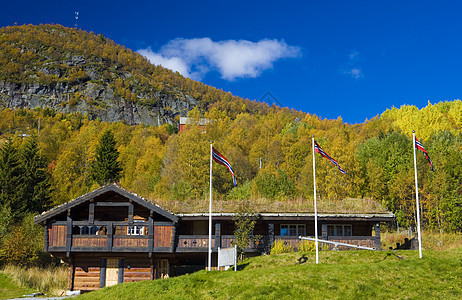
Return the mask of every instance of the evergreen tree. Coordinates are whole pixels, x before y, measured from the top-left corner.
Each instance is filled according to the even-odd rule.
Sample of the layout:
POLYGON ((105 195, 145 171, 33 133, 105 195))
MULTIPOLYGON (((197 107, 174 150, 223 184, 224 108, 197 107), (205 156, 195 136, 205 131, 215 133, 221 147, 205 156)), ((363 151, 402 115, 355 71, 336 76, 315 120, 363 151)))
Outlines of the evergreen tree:
POLYGON ((50 178, 47 172, 47 163, 45 157, 39 153, 36 136, 31 136, 26 142, 21 152, 20 159, 23 171, 22 175, 24 186, 23 184, 22 197, 27 203, 27 211, 35 213, 44 211, 51 207, 51 203, 50 194, 51 190, 50 178))
POLYGON ((26 205, 25 201, 22 201, 22 193, 24 186, 24 180, 23 180, 21 164, 19 158, 19 153, 17 149, 13 144, 12 140, 9 138, 0 150, 0 208, 9 208, 11 211, 11 216, 14 221, 18 221, 22 216, 22 212, 24 212, 26 205))
POLYGON ((122 169, 118 160, 119 154, 116 148, 116 142, 112 133, 109 129, 102 136, 97 147, 96 152, 96 160, 92 167, 91 175, 93 180, 97 182, 101 185, 104 185, 118 180, 121 176, 122 169))

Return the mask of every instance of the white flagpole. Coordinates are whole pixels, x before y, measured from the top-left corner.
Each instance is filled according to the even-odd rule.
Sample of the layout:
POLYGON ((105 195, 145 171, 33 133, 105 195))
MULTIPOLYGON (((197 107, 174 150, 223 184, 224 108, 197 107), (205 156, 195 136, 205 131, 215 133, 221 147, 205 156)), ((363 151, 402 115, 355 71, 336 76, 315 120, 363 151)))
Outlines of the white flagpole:
POLYGON ((209 230, 208 251, 208 271, 211 271, 212 248, 211 244, 212 242, 212 173, 213 153, 212 155, 213 149, 213 141, 211 141, 210 146, 210 184, 209 199, 210 197, 209 204, 209 230))
POLYGON ((417 174, 416 155, 416 144, 415 131, 413 131, 413 146, 414 160, 415 176, 415 180, 416 200, 417 220, 418 237, 419 249, 419 255, 421 259, 422 257, 421 236, 420 219, 420 209, 418 191, 418 179, 417 174))
POLYGON ((319 262, 318 243, 318 234, 317 215, 317 211, 316 182, 316 178, 315 159, 315 145, 314 134, 312 137, 313 162, 313 172, 314 192, 314 201, 315 221, 315 238, 316 258, 316 264, 320 263, 319 262))

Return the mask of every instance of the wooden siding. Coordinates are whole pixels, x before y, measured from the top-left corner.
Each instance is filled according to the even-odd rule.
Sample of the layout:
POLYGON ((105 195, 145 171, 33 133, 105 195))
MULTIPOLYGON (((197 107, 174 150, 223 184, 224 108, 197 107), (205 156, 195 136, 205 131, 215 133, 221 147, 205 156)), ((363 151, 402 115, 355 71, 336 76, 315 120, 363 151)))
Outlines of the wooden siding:
POLYGON ((148 267, 132 267, 129 269, 125 266, 124 273, 124 282, 134 282, 146 280, 150 280, 151 278, 151 269, 148 265, 148 267))
POLYGON ((52 247, 62 247, 66 246, 66 236, 67 230, 66 225, 52 225, 48 230, 49 242, 49 246, 52 247))
POLYGON ((148 247, 148 241, 150 241, 146 238, 122 237, 114 237, 113 242, 113 247, 137 247, 135 248, 142 247, 148 247))
POLYGON ((171 246, 172 238, 173 226, 154 226, 154 247, 169 247, 171 246))
MULTIPOLYGON (((179 236, 178 241, 178 248, 208 248, 208 236, 179 236)), ((216 246, 215 245, 215 240, 213 236, 212 237, 212 247, 216 246)))
MULTIPOLYGON (((74 286, 74 290, 96 290, 100 288, 100 267, 76 267, 75 270, 74 286)), ((71 271, 68 275, 70 276, 71 271)))
MULTIPOLYGON (((254 237, 251 237, 249 243, 246 248, 245 251, 250 251, 254 250, 259 251, 264 251, 267 246, 268 240, 269 239, 265 236, 259 236, 258 238, 254 237)), ((226 235, 221 237, 221 247, 223 248, 227 248, 234 247, 233 243, 237 240, 234 236, 228 235, 226 235)))
POLYGON ((222 248, 228 248, 233 247, 232 241, 233 243, 235 240, 235 239, 233 236, 232 238, 226 237, 227 238, 222 237, 221 244, 222 248))
POLYGON ((78 237, 74 236, 72 242, 73 247, 106 247, 107 245, 107 236, 95 237, 78 237))

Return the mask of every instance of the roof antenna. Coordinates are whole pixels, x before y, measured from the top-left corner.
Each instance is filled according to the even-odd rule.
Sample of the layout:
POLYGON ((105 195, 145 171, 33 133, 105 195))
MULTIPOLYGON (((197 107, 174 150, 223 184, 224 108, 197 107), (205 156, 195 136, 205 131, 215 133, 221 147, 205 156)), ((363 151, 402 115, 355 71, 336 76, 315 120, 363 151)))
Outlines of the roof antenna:
POLYGON ((77 28, 78 27, 78 23, 79 13, 78 11, 75 11, 75 22, 74 27, 77 28))

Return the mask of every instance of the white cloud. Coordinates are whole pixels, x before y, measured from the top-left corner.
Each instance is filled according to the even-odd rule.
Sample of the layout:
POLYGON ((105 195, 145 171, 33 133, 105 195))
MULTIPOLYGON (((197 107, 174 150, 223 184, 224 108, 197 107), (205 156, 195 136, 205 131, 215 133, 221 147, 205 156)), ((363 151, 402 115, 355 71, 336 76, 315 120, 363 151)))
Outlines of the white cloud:
POLYGON ((230 40, 214 42, 209 38, 201 38, 187 39, 179 38, 169 42, 156 53, 149 48, 137 51, 148 58, 154 65, 160 65, 178 72, 185 76, 195 79, 200 79, 208 72, 215 70, 219 72, 223 79, 230 80, 248 77, 252 78, 257 77, 264 71, 273 67, 273 63, 280 59, 300 56, 301 52, 298 47, 290 46, 283 41, 264 39, 257 42, 253 42, 245 40, 230 40))
POLYGON ((355 50, 351 52, 349 56, 351 62, 352 61, 357 60, 359 57, 359 52, 356 50, 355 50))
POLYGON ((181 58, 175 57, 168 58, 161 55, 155 53, 149 48, 145 49, 143 49, 138 51, 138 53, 148 58, 153 64, 157 65, 161 65, 167 68, 177 71, 181 74, 188 74, 189 72, 189 68, 187 64, 181 58))
POLYGON ((350 75, 352 77, 356 79, 360 78, 364 76, 361 69, 357 68, 352 68, 351 70, 345 71, 344 70, 344 74, 350 75))
POLYGON ((343 68, 343 74, 347 75, 355 79, 358 79, 364 77, 364 75, 361 69, 358 65, 360 61, 360 54, 356 49, 349 54, 349 59, 348 61, 343 68))

